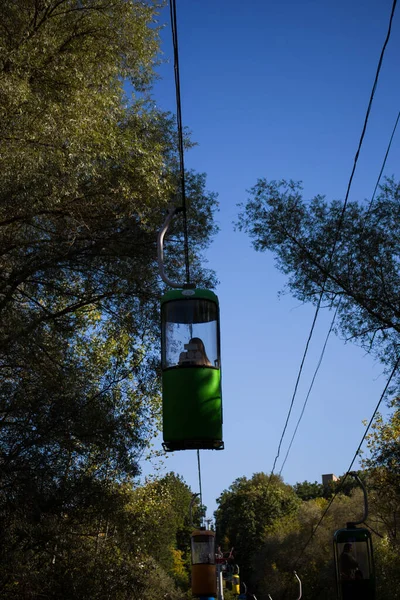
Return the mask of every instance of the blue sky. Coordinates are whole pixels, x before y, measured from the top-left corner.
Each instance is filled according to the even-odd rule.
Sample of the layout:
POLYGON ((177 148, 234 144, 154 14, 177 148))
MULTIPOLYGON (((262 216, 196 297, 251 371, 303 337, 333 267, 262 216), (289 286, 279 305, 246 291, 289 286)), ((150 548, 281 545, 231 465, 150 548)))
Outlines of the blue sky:
MULTIPOLYGON (((212 514, 217 496, 239 476, 271 471, 314 311, 310 305, 301 305, 289 295, 277 296, 285 285, 285 277, 275 269, 273 255, 255 253, 247 236, 234 231, 232 223, 237 217, 239 203, 247 201, 247 191, 259 178, 303 180, 305 198, 321 193, 331 199, 344 197, 390 15, 392 0, 335 0, 253 0, 249 2, 229 0, 177 0, 183 120, 198 145, 186 155, 186 166, 207 174, 208 189, 219 193, 220 211, 217 218, 221 230, 207 254, 210 267, 216 271, 220 283, 216 291, 221 304, 224 429, 225 450, 221 452, 202 451, 203 500, 212 514)), ((369 419, 385 384, 382 367, 354 345, 332 336, 294 445, 282 475, 287 483, 320 480, 322 473, 345 473, 364 431, 362 419, 369 419)), ((371 197, 400 104, 400 14, 396 14, 350 199, 363 201, 371 197)), ((319 319, 282 450, 284 456, 299 414, 332 317, 324 312, 319 319)), ((159 108, 175 111, 175 98, 169 13, 166 9, 160 19, 167 24, 162 37, 165 62, 159 69, 160 78, 154 89, 154 98, 159 108)), ((194 491, 198 491, 196 452, 188 451, 167 456, 165 470, 179 472, 194 491)), ((394 140, 384 173, 399 176, 400 130, 394 140)))

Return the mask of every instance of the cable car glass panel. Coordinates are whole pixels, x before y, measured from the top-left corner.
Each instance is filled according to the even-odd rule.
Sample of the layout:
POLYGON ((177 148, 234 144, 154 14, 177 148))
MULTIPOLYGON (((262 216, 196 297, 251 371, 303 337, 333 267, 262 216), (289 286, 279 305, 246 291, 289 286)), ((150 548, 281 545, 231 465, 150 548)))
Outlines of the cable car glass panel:
POLYGON ((365 528, 347 527, 346 529, 342 529, 335 532, 334 539, 336 573, 338 588, 338 596, 339 600, 375 600, 375 579, 372 544, 370 534, 365 528))
POLYGON ((192 535, 191 541, 192 547, 192 565, 201 564, 215 564, 215 540, 214 536, 205 534, 203 535, 192 535))
POLYGON ((364 579, 369 579, 371 574, 370 571, 370 562, 369 547, 366 541, 353 541, 345 543, 339 543, 338 547, 340 570, 341 580, 354 579, 356 576, 356 570, 361 571, 362 572, 358 575, 364 579), (351 543, 351 548, 350 552, 346 552, 348 544, 351 543), (350 560, 345 561, 348 554, 350 556, 350 560), (351 564, 353 559, 357 565, 357 566, 351 564))
POLYGON ((218 308, 215 302, 204 299, 191 299, 166 302, 162 307, 163 339, 162 368, 193 366, 206 366, 220 368, 220 362, 218 338, 218 308))

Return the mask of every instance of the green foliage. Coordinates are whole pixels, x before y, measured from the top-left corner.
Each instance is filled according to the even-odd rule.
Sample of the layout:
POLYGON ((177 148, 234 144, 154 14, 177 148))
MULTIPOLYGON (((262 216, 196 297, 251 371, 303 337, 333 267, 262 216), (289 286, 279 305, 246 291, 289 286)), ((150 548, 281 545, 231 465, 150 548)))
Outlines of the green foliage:
MULTIPOLYGON (((343 475, 335 481, 330 481, 329 484, 325 490, 325 497, 329 498, 335 493, 339 492, 343 495, 350 496, 353 494, 354 490, 358 490, 360 486, 356 479, 350 476, 343 475)), ((368 473, 364 471, 360 470, 356 472, 361 481, 368 487, 369 483, 368 473)))
POLYGON ((316 482, 312 483, 307 481, 300 483, 296 483, 294 486, 294 490, 297 496, 302 500, 309 500, 320 497, 324 497, 324 489, 323 485, 316 482))
MULTIPOLYGON (((239 478, 221 495, 217 512, 217 533, 220 542, 233 545, 233 539, 238 545, 235 558, 241 569, 241 577, 260 600, 267 599, 269 593, 274 598, 285 598, 298 597, 298 584, 292 573, 295 567, 302 580, 303 588, 310 600, 335 600, 336 594, 332 539, 335 531, 346 526, 346 522, 359 520, 363 513, 363 492, 351 477, 348 487, 338 494, 322 522, 320 520, 332 495, 336 491, 341 479, 330 490, 305 482, 291 488, 283 484, 279 478, 275 478, 270 487, 261 485, 268 477, 257 474, 253 479, 239 478), (275 486, 286 491, 287 497, 295 499, 290 508, 277 512, 263 509, 271 500, 267 497, 275 486), (306 494, 311 491, 321 494, 312 499, 296 500, 295 491, 306 494), (251 492, 252 484, 261 493, 258 502, 254 502, 254 496, 251 492), (254 485, 254 478, 259 485, 254 485)), ((399 546, 396 532, 399 500, 387 479, 381 480, 382 468, 372 468, 358 473, 368 487, 370 511, 366 526, 371 527, 375 549, 378 598, 398 598, 399 562, 399 546)), ((378 421, 374 436, 370 437, 370 443, 380 444, 391 437, 386 431, 390 423, 398 423, 393 417, 386 425, 378 421), (381 438, 377 432, 381 426, 385 428, 386 438, 381 438)))
POLYGON ((399 446, 400 432, 400 397, 396 397, 391 403, 391 407, 394 409, 388 421, 385 423, 381 415, 378 414, 371 428, 371 431, 368 436, 368 447, 371 453, 369 458, 365 459, 364 466, 375 469, 383 469, 386 476, 390 478, 392 487, 393 485, 395 490, 400 496, 400 450, 399 446))
POLYGON ((263 473, 257 473, 250 479, 243 477, 239 478, 231 485, 229 489, 224 491, 218 499, 218 507, 215 514, 218 543, 226 549, 234 547, 235 561, 240 564, 242 576, 245 581, 250 583, 253 576, 253 560, 264 541, 268 528, 278 519, 284 515, 289 515, 293 513, 300 502, 291 487, 284 484, 279 476, 270 477, 263 473))
MULTIPOLYGON (((279 269, 288 276, 288 289, 299 300, 316 304, 322 294, 323 306, 338 309, 337 330, 348 340, 353 340, 380 360, 389 372, 397 364, 400 331, 398 302, 400 286, 399 256, 400 214, 400 184, 393 179, 386 180, 373 204, 349 202, 344 213, 342 201, 329 202, 320 194, 309 201, 303 200, 301 184, 291 181, 269 181, 261 178, 249 192, 250 196, 240 213, 237 226, 249 234, 257 251, 273 251, 279 269)), ((282 581, 290 581, 290 553, 295 556, 301 553, 300 541, 309 538, 326 500, 317 496, 330 497, 341 485, 341 490, 313 540, 305 552, 299 566, 308 598, 334 598, 330 541, 333 531, 347 522, 359 518, 362 508, 362 499, 354 481, 348 477, 343 486, 341 481, 333 483, 322 492, 307 482, 294 486, 298 494, 304 501, 294 520, 276 521, 265 542, 264 550, 258 555, 257 571, 265 575, 258 583, 264 594, 268 588, 273 596, 283 594, 282 581)), ((378 598, 398 597, 399 543, 398 539, 400 495, 399 446, 400 430, 399 401, 396 397, 392 404, 395 409, 387 424, 379 415, 368 438, 370 457, 363 460, 364 472, 359 473, 368 486, 370 511, 367 524, 372 527, 377 559, 378 598)), ((400 379, 397 371, 391 392, 396 393, 400 379)), ((287 588, 285 598, 292 594, 287 588)))
MULTIPOLYGON (((143 486, 137 488, 132 495, 128 511, 129 520, 133 519, 135 543, 136 549, 149 555, 184 587, 187 587, 190 561, 190 536, 192 529, 190 522, 189 510, 192 494, 190 489, 179 476, 170 473, 161 479, 150 480, 143 486)), ((195 519, 198 508, 197 503, 193 511, 195 519)))
POLYGON ((322 291, 323 302, 332 308, 338 308, 338 327, 346 339, 351 339, 376 356, 388 367, 393 367, 397 358, 400 328, 398 318, 398 300, 400 288, 399 258, 400 210, 400 185, 390 178, 381 187, 380 193, 370 209, 367 203, 349 202, 342 219, 343 202, 337 201, 327 202, 323 196, 317 196, 309 201, 303 200, 301 184, 284 180, 277 182, 260 179, 250 191, 250 197, 239 216, 238 227, 248 232, 257 251, 273 251, 279 269, 288 276, 288 287, 291 293, 302 301, 316 304, 322 291), (331 257, 339 226, 340 230, 332 262, 331 257))
MULTIPOLYGON (((169 527, 154 539, 154 551, 146 545, 144 531, 156 533, 163 509, 138 512, 133 507, 141 493, 130 491, 142 456, 160 426, 159 359, 159 298, 162 292, 156 261, 156 236, 168 204, 176 201, 177 175, 176 132, 173 118, 155 108, 149 94, 159 51, 157 4, 149 0, 5 0, 0 7, 0 250, 2 269, 0 280, 0 425, 0 510, 1 532, 0 598, 23 600, 36 597, 103 598, 179 598, 173 584, 175 551, 187 552, 175 538, 185 535, 185 528, 171 508, 171 498, 185 498, 181 483, 157 484, 149 492, 170 517, 169 527), (137 529, 140 540, 141 553, 131 545, 137 529), (134 93, 129 99, 123 88, 128 80, 134 93)), ((216 229, 212 220, 217 198, 205 190, 205 175, 187 173, 188 214, 193 277, 200 283, 212 285, 215 276, 201 267, 202 253, 216 229)), ((177 219, 166 249, 172 277, 183 277, 182 233, 177 219)))
MULTIPOLYGON (((165 597, 171 600, 180 600, 184 595, 176 589, 171 566, 172 547, 177 534, 176 519, 165 525, 161 516, 164 512, 173 517, 175 508, 174 499, 166 487, 163 494, 155 494, 154 483, 133 491, 130 486, 108 485, 106 490, 99 490, 97 498, 92 496, 88 504, 59 515, 42 515, 40 524, 20 520, 15 522, 13 542, 17 542, 23 526, 25 545, 10 556, 4 553, 0 567, 2 579, 1 597, 20 599, 42 597, 63 597, 91 599, 107 599, 111 593, 117 600, 124 600, 139 597, 144 598, 165 597), (159 532, 166 547, 153 546, 159 532), (143 501, 148 496, 148 502, 143 501)), ((166 482, 160 482, 160 487, 165 487, 166 482)), ((10 526, 5 531, 10 532, 10 526)))
POLYGON ((299 588, 293 573, 295 563, 301 555, 301 560, 295 565, 309 598, 315 599, 323 597, 332 600, 336 599, 332 544, 333 534, 335 530, 345 526, 346 522, 359 516, 362 505, 362 491, 356 490, 351 497, 343 495, 338 496, 308 546, 306 546, 329 502, 322 497, 302 502, 296 514, 277 520, 269 530, 263 545, 256 558, 255 567, 257 589, 263 594, 270 593, 272 597, 294 597, 299 588))
POLYGON ((400 522, 400 464, 399 457, 400 421, 400 402, 398 397, 392 401, 391 405, 393 410, 388 420, 384 421, 382 416, 378 414, 372 426, 368 439, 369 457, 364 459, 363 464, 368 470, 368 481, 371 489, 369 500, 371 515, 367 521, 379 536, 375 546, 375 552, 378 575, 377 579, 379 597, 385 600, 391 598, 400 598, 400 538, 399 534, 400 522))
MULTIPOLYGON (((380 360, 389 372, 397 364, 400 328, 399 323, 400 259, 400 184, 393 179, 386 180, 373 204, 349 202, 344 213, 342 201, 328 201, 320 194, 308 201, 303 199, 301 184, 291 181, 269 181, 261 178, 249 193, 250 197, 241 210, 237 226, 249 234, 257 251, 272 251, 279 269, 288 276, 287 288, 299 300, 316 304, 322 295, 323 306, 338 309, 337 330, 348 340, 353 340, 380 360)), ((273 597, 290 597, 296 593, 292 575, 293 559, 303 554, 298 566, 308 598, 335 598, 331 547, 332 531, 361 516, 362 494, 352 479, 348 477, 342 487, 342 481, 334 482, 325 490, 308 482, 295 485, 295 491, 304 501, 296 514, 276 520, 265 536, 264 545, 258 554, 254 569, 258 576, 258 587, 264 595, 269 591, 273 597), (328 499, 336 490, 341 489, 308 548, 303 552, 304 545, 313 533, 328 499)), ((376 420, 368 439, 370 457, 363 460, 365 471, 359 474, 368 486, 370 511, 367 524, 372 527, 377 559, 378 598, 398 597, 399 545, 398 539, 400 495, 399 446, 400 431, 399 402, 397 398, 393 403, 395 410, 386 424, 380 416, 376 420)), ((400 378, 397 371, 391 393, 396 392, 400 378)))
POLYGON ((378 576, 377 579, 377 597, 381 600, 399 600, 400 596, 400 552, 399 545, 393 544, 387 536, 376 542, 374 553, 378 576))

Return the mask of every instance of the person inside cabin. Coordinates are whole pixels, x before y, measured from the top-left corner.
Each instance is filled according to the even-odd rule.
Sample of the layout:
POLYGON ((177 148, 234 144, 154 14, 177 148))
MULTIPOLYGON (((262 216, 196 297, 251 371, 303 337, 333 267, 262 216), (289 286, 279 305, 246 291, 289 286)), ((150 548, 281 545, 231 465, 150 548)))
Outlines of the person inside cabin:
POLYGON ((352 554, 352 543, 345 543, 343 550, 340 556, 340 562, 341 576, 342 580, 350 580, 355 579, 355 573, 358 568, 358 563, 352 554))
POLYGON ((180 353, 179 360, 179 365, 186 366, 212 366, 210 360, 208 359, 203 341, 199 337, 194 337, 190 339, 189 343, 184 345, 185 351, 180 353))

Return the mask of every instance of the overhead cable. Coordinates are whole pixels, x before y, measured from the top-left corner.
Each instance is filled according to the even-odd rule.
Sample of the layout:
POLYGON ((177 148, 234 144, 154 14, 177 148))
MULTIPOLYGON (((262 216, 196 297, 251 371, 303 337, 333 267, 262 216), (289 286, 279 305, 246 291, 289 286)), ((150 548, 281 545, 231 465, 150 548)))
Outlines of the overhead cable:
POLYGON ((311 327, 301 361, 296 380, 295 385, 285 423, 279 443, 277 452, 270 475, 270 481, 274 472, 277 461, 279 457, 282 444, 284 438, 295 400, 300 379, 311 339, 313 335, 316 323, 325 291, 325 286, 329 277, 329 275, 344 219, 350 192, 361 149, 363 142, 375 93, 386 47, 390 38, 392 23, 397 2, 397 0, 394 0, 393 3, 386 37, 381 52, 368 104, 363 126, 356 153, 353 162, 353 166, 348 183, 345 197, 342 209, 338 220, 333 243, 326 269, 326 274, 323 281, 311 327))
POLYGON ((393 139, 396 131, 400 116, 400 110, 397 116, 397 118, 395 122, 387 148, 385 155, 379 175, 375 186, 374 191, 369 204, 366 216, 368 216, 373 204, 377 190, 379 186, 380 182, 386 163, 390 150, 393 139))
POLYGON ((202 488, 201 470, 200 457, 200 451, 201 450, 197 449, 197 453, 198 471, 199 488, 200 496, 200 502, 201 506, 203 505, 202 488))
POLYGON ((184 160, 184 149, 183 132, 181 102, 180 82, 179 59, 178 34, 177 26, 176 0, 170 0, 170 12, 174 60, 175 89, 176 95, 177 124, 179 159, 179 174, 181 193, 181 208, 183 215, 184 243, 185 264, 186 278, 188 284, 190 281, 189 245, 188 234, 187 212, 186 201, 185 175, 184 160))
MULTIPOLYGON (((295 437, 306 408, 311 391, 312 391, 315 380, 323 359, 328 341, 334 326, 339 308, 342 300, 340 299, 330 324, 329 330, 324 343, 316 369, 315 369, 313 377, 304 402, 301 413, 298 420, 282 465, 278 474, 281 475, 291 449, 295 437)), ((377 180, 367 211, 366 217, 367 217, 371 209, 377 192, 390 150, 391 146, 396 130, 400 117, 400 112, 399 110, 390 138, 382 164, 377 180)))
MULTIPOLYGON (((180 82, 179 59, 178 33, 177 24, 176 0, 170 0, 170 12, 174 60, 175 89, 176 95, 177 121, 179 160, 179 172, 181 192, 181 207, 183 214, 184 240, 185 265, 186 275, 186 282, 190 284, 190 273, 189 250, 187 215, 185 180, 184 155, 184 147, 181 102, 180 82)), ((202 486, 201 475, 200 452, 201 451, 197 450, 198 476, 199 480, 200 502, 202 506, 202 486)))
POLYGON ((288 448, 283 462, 279 472, 279 476, 282 472, 290 452, 293 442, 295 438, 304 413, 317 375, 323 359, 329 338, 333 328, 334 324, 340 305, 340 300, 336 309, 329 329, 315 370, 307 393, 304 403, 293 434, 288 448))

